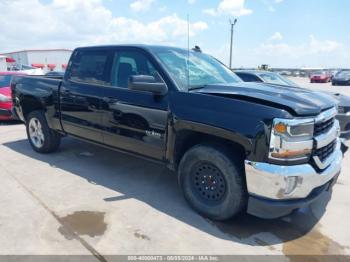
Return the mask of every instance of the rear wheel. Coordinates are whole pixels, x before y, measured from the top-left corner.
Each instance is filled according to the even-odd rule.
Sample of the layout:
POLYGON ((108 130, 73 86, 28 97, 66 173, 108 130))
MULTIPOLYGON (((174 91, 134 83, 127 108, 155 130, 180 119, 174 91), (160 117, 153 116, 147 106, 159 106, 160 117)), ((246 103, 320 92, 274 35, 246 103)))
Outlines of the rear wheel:
POLYGON ((49 127, 43 112, 41 111, 34 111, 29 114, 27 118, 26 125, 27 136, 30 143, 32 147, 36 152, 43 153, 49 153, 53 152, 57 150, 60 144, 60 135, 49 127))
POLYGON ((183 191, 185 198, 196 211, 205 216, 215 220, 226 220, 234 216, 238 213, 243 210, 246 204, 247 197, 244 176, 243 160, 239 157, 234 157, 229 151, 222 147, 207 145, 199 145, 190 149, 183 157, 180 163, 178 172, 179 178, 179 184, 183 191))

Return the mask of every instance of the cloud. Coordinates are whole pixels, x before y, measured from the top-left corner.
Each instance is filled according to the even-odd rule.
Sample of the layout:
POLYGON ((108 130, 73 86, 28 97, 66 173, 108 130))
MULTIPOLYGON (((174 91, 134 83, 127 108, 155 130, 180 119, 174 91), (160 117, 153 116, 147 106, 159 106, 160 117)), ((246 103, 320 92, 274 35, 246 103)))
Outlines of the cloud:
POLYGON ((135 1, 130 4, 130 8, 135 12, 148 11, 151 7, 155 0, 139 0, 135 1))
MULTIPOLYGON (((233 67, 237 68, 242 67, 256 67, 262 64, 267 64, 273 67, 304 67, 328 68, 350 68, 350 46, 333 40, 318 39, 315 35, 310 35, 303 43, 291 44, 285 42, 282 34, 281 33, 282 39, 278 40, 271 40, 271 37, 267 38, 265 42, 256 47, 234 46, 233 51, 233 67)), ((221 45, 219 44, 215 47, 207 47, 203 45, 203 50, 207 51, 228 65, 229 55, 229 45, 225 43, 221 45)), ((279 36, 278 31, 273 35, 279 36)))
MULTIPOLYGON (((310 35, 307 43, 296 45, 290 45, 286 43, 262 43, 257 50, 259 53, 263 53, 268 55, 277 56, 284 56, 301 57, 309 55, 322 55, 340 50, 344 44, 335 41, 329 40, 318 40, 314 35, 310 35)), ((282 36, 278 31, 268 40, 282 40, 282 36)))
POLYGON ((332 40, 319 40, 313 35, 309 35, 308 41, 304 43, 292 45, 287 43, 280 42, 276 43, 270 40, 281 40, 276 32, 267 42, 266 42, 257 47, 254 52, 256 56, 260 59, 261 63, 273 64, 279 66, 299 66, 304 65, 320 67, 333 66, 337 67, 340 66, 349 66, 345 63, 349 63, 343 58, 348 56, 350 50, 349 47, 339 42, 332 40))
MULTIPOLYGON (((131 43, 146 43, 169 44, 173 45, 186 42, 187 36, 187 20, 181 18, 176 14, 168 15, 146 23, 138 19, 133 19, 123 16, 115 17, 110 10, 103 6, 102 0, 54 0, 48 4, 43 4, 37 0, 0 0, 0 9, 3 13, 0 17, 1 30, 0 39, 0 52, 12 51, 17 49, 42 48, 72 48, 84 45, 131 43)), ((206 23, 201 21, 195 21, 189 25, 191 29, 190 35, 194 36, 204 30, 208 27, 206 23)))
MULTIPOLYGON (((156 21, 145 24, 142 23, 133 19, 123 17, 117 18, 113 20, 112 27, 115 33, 112 40, 118 40, 123 42, 126 41, 136 41, 149 42, 151 39, 157 42, 163 42, 167 43, 175 40, 179 37, 187 36, 187 21, 180 18, 175 14, 168 16, 164 17, 156 21)), ((190 36, 193 36, 197 33, 206 29, 207 29, 207 24, 203 22, 195 22, 190 25, 190 36)))
POLYGON ((329 40, 321 41, 316 39, 314 35, 310 35, 310 44, 309 42, 310 51, 313 53, 329 53, 335 51, 339 49, 343 46, 343 44, 335 41, 329 40))
POLYGON ((212 9, 214 8, 203 10, 204 13, 213 16, 223 15, 224 14, 236 16, 236 17, 241 16, 248 15, 252 13, 252 9, 248 9, 244 8, 245 0, 222 0, 217 7, 218 8, 212 9))
POLYGON ((273 6, 269 6, 268 10, 271 12, 275 12, 276 10, 273 6))
POLYGON ((277 8, 277 5, 283 2, 285 0, 259 0, 263 3, 262 4, 266 6, 269 12, 276 12, 277 8))
POLYGON ((192 5, 193 4, 195 4, 196 0, 188 0, 188 3, 192 5))
POLYGON ((268 39, 272 41, 277 40, 282 40, 283 39, 283 35, 279 32, 276 32, 268 39))

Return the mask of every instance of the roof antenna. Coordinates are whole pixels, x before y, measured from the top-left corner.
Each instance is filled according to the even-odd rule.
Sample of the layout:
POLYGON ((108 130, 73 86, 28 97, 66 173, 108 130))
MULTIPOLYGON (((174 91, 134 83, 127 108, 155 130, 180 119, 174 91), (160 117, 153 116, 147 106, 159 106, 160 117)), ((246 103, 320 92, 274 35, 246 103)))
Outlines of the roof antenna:
POLYGON ((187 66, 186 64, 187 68, 187 88, 189 91, 190 87, 190 78, 189 69, 190 53, 190 18, 188 13, 187 16, 187 52, 188 50, 187 55, 187 66))

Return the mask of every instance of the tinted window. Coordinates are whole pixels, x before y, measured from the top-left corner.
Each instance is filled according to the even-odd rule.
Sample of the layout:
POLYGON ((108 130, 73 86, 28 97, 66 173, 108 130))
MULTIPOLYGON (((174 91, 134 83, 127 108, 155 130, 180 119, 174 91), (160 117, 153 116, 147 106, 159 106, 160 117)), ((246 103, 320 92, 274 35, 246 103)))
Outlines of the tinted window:
POLYGON ((114 65, 112 71, 112 85, 114 86, 126 88, 128 87, 128 83, 130 76, 135 75, 147 75, 154 76, 157 80, 158 74, 154 67, 148 59, 143 53, 136 51, 122 51, 117 54, 115 58, 114 65))
POLYGON ((340 72, 336 74, 336 76, 341 78, 342 77, 350 77, 350 71, 340 71, 340 72))
POLYGON ((10 85, 11 79, 11 75, 0 75, 0 88, 3 87, 9 87, 10 85))
POLYGON ((245 82, 262 82, 261 79, 260 79, 256 76, 252 74, 242 73, 236 72, 237 75, 245 82))
POLYGON ((109 76, 110 72, 108 64, 108 52, 104 51, 79 51, 74 54, 73 61, 70 71, 70 80, 75 81, 88 83, 93 84, 110 85, 110 78, 109 76))

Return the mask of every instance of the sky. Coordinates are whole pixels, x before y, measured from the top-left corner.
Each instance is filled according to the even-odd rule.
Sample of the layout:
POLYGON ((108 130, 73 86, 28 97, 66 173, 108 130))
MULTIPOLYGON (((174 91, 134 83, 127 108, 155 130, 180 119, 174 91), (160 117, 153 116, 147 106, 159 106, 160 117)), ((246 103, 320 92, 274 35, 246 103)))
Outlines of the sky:
POLYGON ((190 46, 199 45, 203 51, 216 57, 227 65, 229 61, 230 25, 228 20, 238 18, 234 33, 233 67, 255 67, 265 63, 273 67, 350 67, 350 1, 346 0, 175 0, 25 0, 0 0, 0 53, 25 49, 67 48, 72 49, 79 46, 134 43, 155 44, 187 47, 187 16, 190 22, 190 46))

